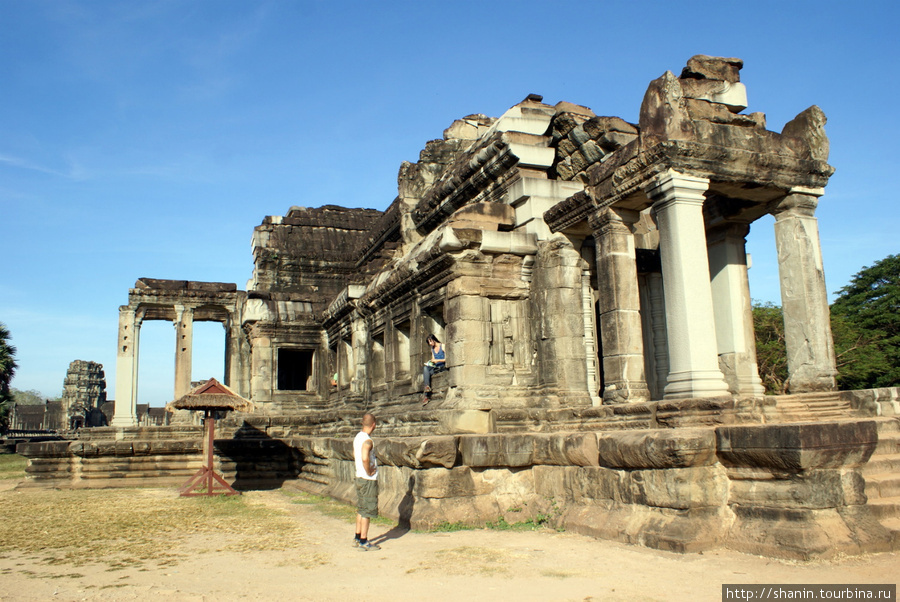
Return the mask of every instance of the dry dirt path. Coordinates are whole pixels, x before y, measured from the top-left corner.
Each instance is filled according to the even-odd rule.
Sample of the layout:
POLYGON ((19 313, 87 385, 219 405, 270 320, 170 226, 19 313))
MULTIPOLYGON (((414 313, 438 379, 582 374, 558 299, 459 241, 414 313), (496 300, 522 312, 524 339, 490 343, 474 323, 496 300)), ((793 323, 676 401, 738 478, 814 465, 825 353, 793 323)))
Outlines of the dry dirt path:
MULTIPOLYGON (((168 566, 112 567, 105 561, 80 566, 44 563, 39 556, 14 553, 0 558, 0 601, 65 600, 143 600, 161 596, 174 601, 251 600, 466 600, 721 600, 721 583, 896 583, 900 577, 900 555, 893 553, 851 558, 833 562, 795 563, 719 551, 690 555, 680 555, 596 540, 570 533, 480 530, 443 533, 404 532, 376 525, 369 534, 383 546, 379 551, 361 552, 351 547, 352 527, 346 520, 330 517, 307 505, 293 503, 290 493, 283 491, 245 493, 247 501, 277 508, 302 526, 302 536, 285 551, 235 550, 227 535, 192 535, 178 543, 162 540, 158 544, 190 553, 168 566)), ((175 495, 161 490, 159 495, 175 495)))

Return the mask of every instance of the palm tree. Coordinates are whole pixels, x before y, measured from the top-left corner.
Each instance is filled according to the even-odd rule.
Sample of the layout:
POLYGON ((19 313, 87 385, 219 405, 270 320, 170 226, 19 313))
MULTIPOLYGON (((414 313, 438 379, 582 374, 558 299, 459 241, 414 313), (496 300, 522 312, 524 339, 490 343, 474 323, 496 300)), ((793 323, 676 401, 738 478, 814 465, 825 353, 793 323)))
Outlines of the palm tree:
POLYGON ((10 403, 12 399, 9 386, 17 367, 15 360, 16 348, 9 343, 10 337, 9 331, 3 323, 0 323, 0 432, 4 432, 7 427, 7 416, 10 403))

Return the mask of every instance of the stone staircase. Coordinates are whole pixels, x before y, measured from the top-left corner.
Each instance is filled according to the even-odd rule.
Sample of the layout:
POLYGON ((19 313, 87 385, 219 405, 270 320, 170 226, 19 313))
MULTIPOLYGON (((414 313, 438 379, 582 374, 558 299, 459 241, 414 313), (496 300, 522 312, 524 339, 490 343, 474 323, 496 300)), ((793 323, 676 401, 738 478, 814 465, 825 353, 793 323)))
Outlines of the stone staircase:
POLYGON ((879 403, 878 417, 862 416, 840 392, 822 392, 775 396, 774 410, 767 417, 773 422, 793 422, 856 419, 871 419, 877 423, 878 443, 870 459, 862 468, 868 505, 874 515, 889 532, 893 533, 894 549, 900 549, 900 418, 889 404, 879 403))
POLYGON ((840 392, 824 392, 820 393, 807 393, 791 395, 781 395, 776 397, 775 411, 772 417, 777 422, 819 421, 852 418, 854 414, 850 402, 841 398, 840 392))
POLYGON ((862 473, 866 483, 865 491, 871 511, 885 527, 894 534, 895 550, 900 546, 900 417, 883 418, 874 418, 878 425, 878 444, 868 463, 863 466, 862 473))

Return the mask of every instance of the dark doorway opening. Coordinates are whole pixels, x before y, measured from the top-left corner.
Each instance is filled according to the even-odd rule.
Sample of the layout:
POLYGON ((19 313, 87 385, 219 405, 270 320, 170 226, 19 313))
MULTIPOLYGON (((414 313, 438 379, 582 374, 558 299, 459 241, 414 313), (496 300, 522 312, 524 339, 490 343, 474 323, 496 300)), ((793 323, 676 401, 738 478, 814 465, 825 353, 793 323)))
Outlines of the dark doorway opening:
POLYGON ((312 384, 314 351, 285 348, 279 348, 278 353, 278 390, 312 390, 312 384))

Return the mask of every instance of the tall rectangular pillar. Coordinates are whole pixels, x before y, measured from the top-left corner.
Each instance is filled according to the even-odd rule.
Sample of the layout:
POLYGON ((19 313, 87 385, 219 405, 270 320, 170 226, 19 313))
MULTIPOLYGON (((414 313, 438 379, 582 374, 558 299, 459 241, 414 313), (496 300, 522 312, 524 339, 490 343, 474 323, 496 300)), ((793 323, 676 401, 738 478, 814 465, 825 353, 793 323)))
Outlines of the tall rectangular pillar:
POLYGON ((707 233, 708 252, 719 362, 720 367, 732 393, 739 396, 752 397, 764 395, 765 390, 759 377, 746 258, 746 236, 749 231, 749 224, 730 222, 717 227, 707 233))
POLYGON ((120 306, 119 313, 118 341, 116 365, 115 408, 114 416, 111 422, 112 427, 133 427, 137 425, 136 416, 136 408, 138 380, 140 322, 134 309, 128 306, 120 306))
POLYGON ((176 319, 175 319, 176 341, 174 399, 177 399, 189 393, 191 389, 192 361, 193 308, 175 305, 176 319))
POLYGON ((670 371, 665 389, 665 398, 693 397, 709 397, 729 395, 728 388, 718 364, 712 297, 705 231, 702 209, 709 180, 669 170, 656 177, 647 189, 647 193, 654 202, 653 208, 658 224, 660 240, 659 244, 663 278, 670 371))
POLYGON ((641 217, 637 211, 615 208, 606 208, 598 211, 590 220, 596 242, 600 321, 600 335, 602 343, 604 389, 602 393, 604 404, 649 401, 650 395, 646 380, 640 303, 634 241, 632 226, 641 217))
POLYGON ((836 367, 820 242, 815 211, 822 189, 796 188, 774 206, 775 234, 778 259, 789 373, 788 390, 793 393, 835 390, 836 367))

